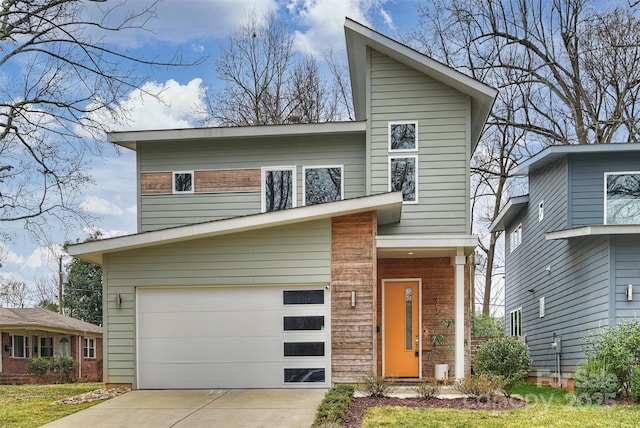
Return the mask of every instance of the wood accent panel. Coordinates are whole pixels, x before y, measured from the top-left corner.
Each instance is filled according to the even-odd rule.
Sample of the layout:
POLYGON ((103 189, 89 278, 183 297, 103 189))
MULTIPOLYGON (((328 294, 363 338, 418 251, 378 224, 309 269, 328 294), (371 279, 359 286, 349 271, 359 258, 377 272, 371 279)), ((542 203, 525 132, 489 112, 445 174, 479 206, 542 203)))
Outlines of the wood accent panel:
POLYGON ((376 295, 375 291, 377 262, 375 237, 377 232, 377 219, 375 211, 332 218, 331 291, 332 305, 331 309, 332 365, 332 381, 337 383, 356 382, 366 373, 375 369, 376 347, 375 337, 376 295), (351 308, 351 291, 356 292, 356 306, 351 308))
POLYGON ((195 192, 212 193, 235 192, 248 192, 261 190, 261 169, 229 169, 227 170, 217 170, 195 171, 195 192))
MULTIPOLYGON (((428 354, 433 348, 428 339, 436 320, 435 303, 438 298, 442 315, 439 320, 450 319, 455 319, 455 268, 450 257, 442 257, 438 258, 412 258, 402 259, 396 258, 378 259, 377 268, 378 283, 377 288, 377 316, 380 324, 382 317, 382 279, 422 278, 422 374, 423 378, 433 377, 435 363, 444 362, 450 365, 450 379, 455 377, 455 352, 445 353, 445 361, 429 361, 428 354)), ((465 337, 470 344, 470 302, 469 259, 465 267, 465 337)), ((377 334, 377 373, 382 374, 382 334, 377 334)), ((445 334, 452 344, 455 344, 455 327, 445 334)), ((465 367, 468 372, 470 367, 469 356, 469 346, 465 350, 465 367)), ((446 330, 443 326, 440 330, 446 330)))
POLYGON ((141 173, 140 178, 140 190, 141 194, 172 194, 172 172, 148 172, 146 173, 141 173))

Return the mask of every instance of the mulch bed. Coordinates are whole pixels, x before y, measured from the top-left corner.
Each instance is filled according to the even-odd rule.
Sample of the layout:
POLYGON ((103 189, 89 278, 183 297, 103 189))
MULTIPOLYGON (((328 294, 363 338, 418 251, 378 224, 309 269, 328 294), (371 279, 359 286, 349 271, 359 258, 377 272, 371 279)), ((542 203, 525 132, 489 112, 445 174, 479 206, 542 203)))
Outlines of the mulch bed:
POLYGON ((414 408, 445 408, 459 410, 504 410, 528 407, 528 405, 525 401, 512 397, 497 396, 487 401, 471 398, 458 398, 446 399, 432 398, 428 399, 384 397, 380 398, 374 397, 360 397, 354 398, 351 404, 349 414, 344 425, 345 428, 360 428, 366 411, 369 407, 392 406, 398 406, 414 408))

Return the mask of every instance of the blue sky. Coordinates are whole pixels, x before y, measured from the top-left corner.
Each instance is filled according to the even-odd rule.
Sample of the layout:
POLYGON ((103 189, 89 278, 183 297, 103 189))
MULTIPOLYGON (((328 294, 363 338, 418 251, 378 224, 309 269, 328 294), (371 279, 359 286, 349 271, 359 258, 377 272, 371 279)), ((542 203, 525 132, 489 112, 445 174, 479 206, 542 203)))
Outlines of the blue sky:
MULTIPOLYGON (((161 0, 157 7, 157 18, 147 23, 147 31, 126 32, 104 39, 107 43, 127 49, 131 52, 160 53, 173 52, 180 47, 186 55, 199 56, 205 55, 209 58, 199 66, 185 68, 151 69, 146 73, 149 77, 144 86, 152 92, 162 91, 162 102, 142 95, 143 91, 135 90, 120 102, 130 110, 129 121, 125 127, 114 127, 114 130, 130 130, 191 127, 198 123, 193 109, 199 105, 204 87, 215 87, 214 59, 218 48, 231 33, 237 30, 249 12, 274 12, 288 23, 295 36, 297 51, 315 54, 322 61, 321 52, 329 47, 344 61, 344 21, 346 16, 392 37, 405 33, 417 22, 416 2, 407 0, 161 0)), ((87 188, 82 196, 82 209, 98 218, 92 226, 103 231, 104 236, 114 236, 136 232, 136 196, 135 153, 125 149, 120 156, 106 142, 103 156, 92 159, 91 172, 95 183, 87 188)), ((9 225, 16 237, 13 241, 0 243, 0 279, 25 281, 32 288, 36 282, 57 274, 57 249, 39 246, 21 231, 21 224, 9 225)), ((52 234, 53 242, 85 240, 90 229, 79 225, 74 229, 52 234)), ((114 0, 90 5, 99 14, 99 8, 109 6, 114 0)), ((147 0, 128 0, 133 7, 148 3, 147 0)))

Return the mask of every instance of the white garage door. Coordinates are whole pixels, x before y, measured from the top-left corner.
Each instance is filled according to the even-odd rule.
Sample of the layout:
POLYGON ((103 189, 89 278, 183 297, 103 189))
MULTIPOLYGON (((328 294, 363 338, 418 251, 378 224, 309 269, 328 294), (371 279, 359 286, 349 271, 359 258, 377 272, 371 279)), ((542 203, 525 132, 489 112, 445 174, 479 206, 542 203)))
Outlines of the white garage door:
POLYGON ((137 354, 138 388, 145 389, 325 387, 330 383, 330 349, 329 316, 329 292, 323 287, 203 287, 137 288, 137 354))

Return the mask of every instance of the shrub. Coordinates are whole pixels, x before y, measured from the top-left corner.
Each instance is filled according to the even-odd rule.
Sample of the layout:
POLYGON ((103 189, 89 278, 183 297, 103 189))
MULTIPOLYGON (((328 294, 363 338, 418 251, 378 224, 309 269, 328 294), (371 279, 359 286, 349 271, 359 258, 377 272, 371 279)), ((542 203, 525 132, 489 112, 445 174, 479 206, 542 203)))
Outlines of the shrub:
POLYGON ((357 388, 359 392, 369 396, 378 397, 384 397, 389 395, 393 390, 394 379, 379 376, 372 371, 368 372, 361 378, 357 388))
POLYGON ((43 377, 50 373, 52 369, 52 362, 48 359, 41 357, 36 358, 31 358, 28 362, 27 370, 29 375, 40 377, 43 377))
POLYGON ((505 395, 510 396, 512 388, 521 380, 527 376, 531 360, 527 345, 519 339, 514 337, 501 337, 492 339, 480 346, 477 350, 474 364, 474 368, 477 373, 489 373, 495 376, 500 376, 504 382, 504 388, 505 395))
POLYGON ((575 376, 575 382, 574 387, 577 398, 580 403, 598 404, 602 404, 614 398, 621 388, 621 383, 617 376, 608 369, 607 363, 597 358, 589 357, 586 362, 578 366, 575 376))
POLYGON ((317 411, 313 427, 327 427, 342 426, 348 414, 355 388, 351 385, 336 385, 327 392, 317 411))
POLYGON ((471 336, 476 337, 503 337, 505 332, 504 319, 502 318, 495 318, 490 316, 480 315, 472 315, 471 322, 471 336))
POLYGON ((72 358, 68 357, 61 357, 54 360, 53 365, 53 370, 58 376, 61 382, 69 382, 73 380, 77 366, 77 364, 72 358))
POLYGON ((601 364, 605 364, 608 372, 614 374, 625 392, 629 392, 631 373, 631 368, 635 365, 640 363, 640 322, 622 322, 614 327, 605 327, 597 333, 587 337, 583 341, 583 350, 589 359, 594 359, 599 360, 601 364))
POLYGON ((427 379, 429 380, 424 380, 415 385, 413 389, 418 395, 421 398, 427 399, 436 397, 440 390, 440 385, 436 381, 432 379, 427 379))
POLYGON ((631 389, 631 393, 632 399, 636 402, 640 402, 640 364, 633 366, 630 385, 631 389))
POLYGON ((505 381, 499 376, 493 375, 489 373, 481 373, 467 378, 457 380, 454 384, 454 389, 455 389, 463 394, 486 401, 490 398, 496 396, 500 390, 504 389, 505 381))

